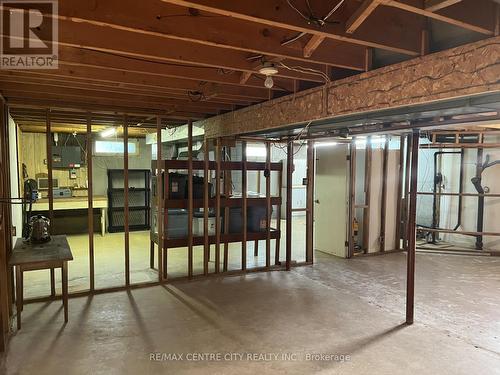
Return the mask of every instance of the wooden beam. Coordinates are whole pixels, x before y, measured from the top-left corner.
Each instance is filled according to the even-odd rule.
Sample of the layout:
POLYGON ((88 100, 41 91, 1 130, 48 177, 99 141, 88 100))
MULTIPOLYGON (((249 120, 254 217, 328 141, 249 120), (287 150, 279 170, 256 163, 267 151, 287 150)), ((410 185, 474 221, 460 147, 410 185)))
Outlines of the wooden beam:
POLYGON ((59 19, 75 22, 93 24, 102 28, 129 31, 140 34, 156 36, 166 39, 195 43, 200 45, 216 47, 221 49, 241 51, 303 62, 312 62, 345 68, 359 70, 361 61, 362 47, 342 42, 335 41, 329 46, 329 50, 315 55, 313 59, 305 58, 299 48, 282 45, 282 41, 292 36, 294 32, 265 28, 258 24, 247 22, 234 18, 224 18, 224 22, 215 15, 202 12, 194 13, 185 8, 160 2, 154 2, 145 7, 133 0, 108 0, 99 5, 98 10, 79 0, 67 0, 59 5, 58 14, 59 19))
POLYGON ((194 93, 189 90, 178 90, 166 88, 162 89, 158 89, 139 87, 132 87, 122 84, 119 88, 117 85, 101 84, 93 84, 88 81, 75 81, 71 79, 62 79, 48 78, 23 74, 13 74, 7 75, 0 72, 0 87, 4 84, 14 84, 37 85, 58 88, 87 90, 97 92, 106 92, 112 94, 131 94, 142 95, 151 99, 169 99, 180 100, 188 102, 217 103, 228 105, 241 105, 246 106, 263 100, 248 99, 237 97, 228 97, 207 91, 208 96, 202 91, 194 90, 194 93))
POLYGON ((325 37, 323 36, 313 35, 306 44, 303 49, 303 55, 308 58, 312 56, 313 54, 325 39, 325 37))
POLYGON ((249 79, 252 75, 252 73, 250 72, 242 72, 240 76, 240 84, 243 85, 247 83, 249 79))
POLYGON ((425 10, 432 12, 434 12, 458 3, 462 1, 463 0, 426 0, 425 3, 425 10))
POLYGON ((490 36, 494 36, 494 30, 491 30, 479 25, 472 24, 466 21, 454 18, 452 18, 442 14, 433 12, 426 9, 419 8, 415 6, 405 3, 398 1, 390 1, 386 3, 386 5, 392 7, 403 10, 440 21, 446 23, 468 30, 490 36))
POLYGON ((383 0, 364 0, 363 2, 346 23, 346 32, 350 34, 354 33, 361 25, 373 12, 377 7, 383 3, 383 0))
MULTIPOLYGON (((417 56, 416 49, 412 48, 411 43, 406 37, 400 38, 401 34, 397 37, 386 32, 366 34, 354 37, 345 32, 343 25, 333 24, 328 24, 320 28, 303 20, 293 9, 282 2, 277 0, 255 0, 251 2, 238 2, 211 0, 198 0, 194 1, 178 0, 162 0, 163 2, 217 14, 246 21, 262 24, 267 26, 281 28, 325 37, 332 40, 383 49, 408 55, 417 56)), ((404 32, 402 25, 397 26, 393 21, 396 15, 389 12, 384 20, 387 27, 393 26, 404 32)), ((407 28, 412 21, 404 22, 407 28)), ((329 3, 322 6, 329 7, 329 3)), ((401 22, 401 16, 398 21, 401 22)))
POLYGON ((199 121, 197 125, 205 127, 207 137, 225 136, 250 133, 305 123, 311 121, 392 108, 428 103, 478 94, 500 91, 500 84, 497 79, 500 73, 500 63, 498 59, 498 47, 500 36, 477 42, 374 70, 317 88, 275 99, 264 104, 259 104, 240 110, 199 121))

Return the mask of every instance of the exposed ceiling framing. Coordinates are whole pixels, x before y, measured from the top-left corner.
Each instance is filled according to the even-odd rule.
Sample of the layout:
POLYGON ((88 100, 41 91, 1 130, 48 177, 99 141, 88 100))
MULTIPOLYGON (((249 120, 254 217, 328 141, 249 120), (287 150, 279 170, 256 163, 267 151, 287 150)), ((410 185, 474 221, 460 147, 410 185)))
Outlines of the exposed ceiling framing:
MULTIPOLYGON (((9 104, 34 108, 72 108, 86 111, 161 115, 169 124, 181 123, 189 119, 197 120, 232 111, 364 72, 374 66, 381 66, 422 55, 429 36, 428 19, 458 28, 476 38, 488 38, 499 31, 499 4, 492 0, 339 0, 325 1, 283 0, 228 1, 224 0, 151 0, 146 3, 133 0, 95 0, 91 2, 76 0, 59 1, 59 68, 54 70, 0 70, 0 91, 9 104), (272 90, 264 87, 265 77, 258 71, 264 62, 275 64, 278 70, 272 90)), ((30 119, 31 127, 39 120, 30 119)), ((17 111, 18 120, 24 113, 17 111)))

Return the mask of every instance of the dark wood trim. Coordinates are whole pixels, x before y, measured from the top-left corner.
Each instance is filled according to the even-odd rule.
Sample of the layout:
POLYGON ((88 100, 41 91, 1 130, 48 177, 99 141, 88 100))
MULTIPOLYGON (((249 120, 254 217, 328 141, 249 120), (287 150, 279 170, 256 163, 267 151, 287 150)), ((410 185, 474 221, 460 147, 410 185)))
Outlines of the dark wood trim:
POLYGON ((95 288, 95 266, 94 243, 94 228, 93 224, 94 220, 93 209, 93 174, 92 155, 93 151, 92 128, 92 117, 91 113, 87 113, 86 143, 87 142, 86 148, 87 164, 87 180, 88 216, 89 247, 89 263, 90 289, 92 292, 95 288))
POLYGON ((128 118, 125 114, 123 121, 123 132, 124 154, 123 164, 124 172, 124 234, 125 256, 125 283, 127 286, 130 285, 130 247, 129 224, 129 162, 128 158, 129 154, 128 149, 128 118))
POLYGON ((286 176, 287 180, 286 193, 286 269, 288 272, 291 268, 292 254, 292 219, 293 221, 292 212, 292 207, 293 191, 292 187, 293 181, 292 179, 293 175, 294 146, 292 141, 289 141, 287 145, 287 172, 286 176))
POLYGON ((193 273, 193 125, 192 120, 189 120, 187 125, 188 127, 188 193, 188 277, 192 279, 193 273))
MULTIPOLYGON (((272 213, 271 194, 271 173, 270 169, 271 161, 271 143, 266 141, 266 169, 265 178, 266 200, 266 268, 269 268, 271 264, 271 217, 272 213)), ((260 189, 260 182, 259 187, 260 189)))

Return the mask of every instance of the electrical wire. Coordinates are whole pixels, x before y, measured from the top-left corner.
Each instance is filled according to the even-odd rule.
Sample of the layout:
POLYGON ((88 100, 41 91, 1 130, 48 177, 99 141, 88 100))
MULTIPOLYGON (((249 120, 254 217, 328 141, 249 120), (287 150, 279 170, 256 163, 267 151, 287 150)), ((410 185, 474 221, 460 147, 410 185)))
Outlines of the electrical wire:
POLYGON ((328 75, 325 73, 318 70, 313 69, 299 66, 288 66, 282 62, 281 63, 280 61, 279 66, 283 67, 286 69, 297 72, 307 74, 312 74, 321 76, 326 82, 327 83, 331 81, 328 75))
MULTIPOLYGON (((306 4, 308 8, 309 12, 309 16, 307 16, 302 12, 298 8, 292 4, 290 0, 287 0, 288 5, 294 10, 303 18, 307 21, 308 24, 314 24, 320 27, 324 27, 327 23, 339 23, 337 22, 328 22, 328 20, 343 4, 346 0, 340 0, 328 13, 325 17, 321 18, 314 16, 309 0, 306 0, 306 4)), ((302 32, 295 36, 281 42, 281 46, 284 46, 296 41, 307 34, 302 32)))

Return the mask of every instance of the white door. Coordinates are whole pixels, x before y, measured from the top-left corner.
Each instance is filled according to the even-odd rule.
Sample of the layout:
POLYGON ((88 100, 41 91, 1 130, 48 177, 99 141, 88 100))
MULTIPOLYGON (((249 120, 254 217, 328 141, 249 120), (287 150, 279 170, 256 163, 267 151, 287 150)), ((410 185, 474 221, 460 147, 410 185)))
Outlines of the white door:
POLYGON ((332 146, 324 146, 316 148, 315 202, 314 212, 315 226, 315 249, 330 254, 345 258, 347 255, 347 248, 345 244, 347 237, 348 207, 348 163, 347 159, 348 151, 348 145, 340 144, 332 146))

